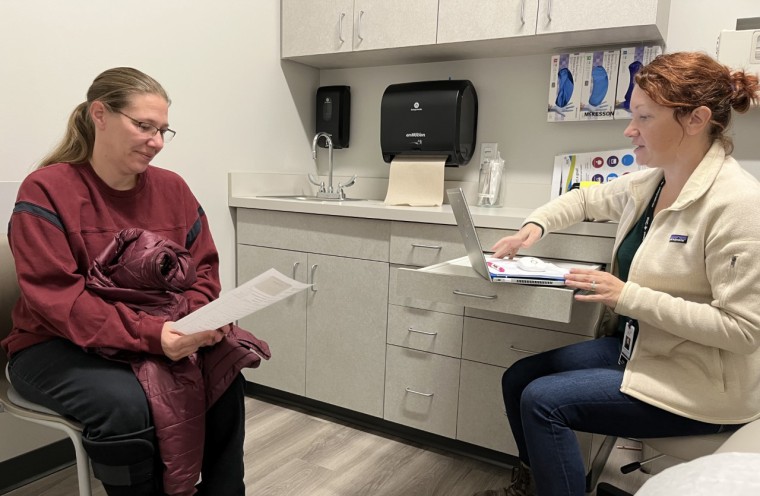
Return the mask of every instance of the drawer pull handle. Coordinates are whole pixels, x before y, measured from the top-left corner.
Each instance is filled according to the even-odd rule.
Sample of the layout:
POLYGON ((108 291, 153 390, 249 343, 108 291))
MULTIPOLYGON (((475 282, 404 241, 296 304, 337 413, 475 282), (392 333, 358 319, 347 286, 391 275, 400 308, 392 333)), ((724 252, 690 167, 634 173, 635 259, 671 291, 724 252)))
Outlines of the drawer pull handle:
POLYGON ((346 41, 345 40, 343 36, 343 20, 346 14, 342 11, 339 16, 339 24, 338 31, 339 39, 342 45, 342 43, 346 41))
POLYGON ((407 393, 410 393, 419 395, 427 397, 431 397, 434 396, 434 393, 426 393, 420 392, 413 390, 408 387, 405 388, 405 389, 407 393))
POLYGON ((521 21, 521 25, 524 25, 525 23, 525 0, 522 0, 521 3, 521 10, 520 15, 521 21))
POLYGON ((413 327, 409 327, 408 330, 408 332, 412 332, 426 335, 435 336, 439 333, 436 332, 422 331, 423 330, 414 329, 413 327))
POLYGON ((417 243, 412 243, 412 247, 417 248, 424 248, 437 250, 441 250, 443 246, 437 245, 429 245, 417 243))
POLYGON ((358 18, 357 29, 357 36, 360 42, 364 40, 364 38, 362 35, 362 24, 363 16, 365 12, 361 10, 358 18))
POLYGON ((295 281, 296 278, 297 272, 297 270, 300 264, 300 262, 295 262, 292 267, 292 277, 295 281))
POLYGON ((489 300, 497 299, 498 295, 482 295, 469 293, 458 290, 454 290, 453 293, 457 295, 465 296, 484 299, 491 299, 489 300))
POLYGON ((536 351, 527 350, 515 347, 516 346, 510 345, 510 350, 519 353, 534 355, 540 353, 536 351))
POLYGON ((317 291, 317 287, 315 277, 317 267, 318 269, 318 264, 313 264, 311 267, 311 278, 310 276, 312 286, 311 287, 312 292, 316 292, 317 291))

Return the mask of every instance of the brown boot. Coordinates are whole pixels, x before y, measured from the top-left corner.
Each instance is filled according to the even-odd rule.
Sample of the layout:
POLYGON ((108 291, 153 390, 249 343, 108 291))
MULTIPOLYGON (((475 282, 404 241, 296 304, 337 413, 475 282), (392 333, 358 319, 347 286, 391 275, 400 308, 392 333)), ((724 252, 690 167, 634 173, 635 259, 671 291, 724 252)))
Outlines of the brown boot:
POLYGON ((535 496, 535 485, 530 468, 521 462, 518 466, 513 468, 512 472, 511 485, 505 490, 505 496, 535 496))
POLYGON ((534 482, 529 467, 520 462, 520 464, 512 469, 512 475, 510 487, 499 489, 482 491, 474 494, 473 496, 535 496, 535 490, 534 482))

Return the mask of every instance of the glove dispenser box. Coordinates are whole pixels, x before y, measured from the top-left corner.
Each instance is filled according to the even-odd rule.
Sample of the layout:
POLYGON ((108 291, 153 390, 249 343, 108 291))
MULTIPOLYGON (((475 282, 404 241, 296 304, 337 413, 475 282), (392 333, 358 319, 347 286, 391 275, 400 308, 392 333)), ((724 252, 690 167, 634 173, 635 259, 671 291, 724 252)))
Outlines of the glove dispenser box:
POLYGON ((383 95, 381 103, 381 148, 384 161, 390 163, 397 155, 410 156, 446 156, 446 166, 464 166, 471 158, 475 149, 478 107, 477 94, 470 80, 442 80, 396 84, 388 86, 383 95))

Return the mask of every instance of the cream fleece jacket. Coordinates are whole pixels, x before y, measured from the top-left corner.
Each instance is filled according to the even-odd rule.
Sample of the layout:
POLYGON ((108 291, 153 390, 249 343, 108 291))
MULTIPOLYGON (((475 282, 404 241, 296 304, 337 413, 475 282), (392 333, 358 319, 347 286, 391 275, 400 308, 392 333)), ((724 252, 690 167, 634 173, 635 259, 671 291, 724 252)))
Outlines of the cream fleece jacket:
MULTIPOLYGON (((716 142, 711 147, 672 205, 655 216, 648 234, 635 254, 628 278, 614 312, 639 320, 639 333, 631 359, 627 365, 621 387, 622 392, 665 410, 700 421, 722 424, 745 423, 760 417, 760 205, 760 183, 748 173, 716 142)), ((625 175, 607 184, 570 192, 534 211, 525 221, 542 225, 545 234, 585 220, 619 222, 614 248, 615 254, 622 239, 643 213, 663 175, 662 170, 654 168, 625 175)))

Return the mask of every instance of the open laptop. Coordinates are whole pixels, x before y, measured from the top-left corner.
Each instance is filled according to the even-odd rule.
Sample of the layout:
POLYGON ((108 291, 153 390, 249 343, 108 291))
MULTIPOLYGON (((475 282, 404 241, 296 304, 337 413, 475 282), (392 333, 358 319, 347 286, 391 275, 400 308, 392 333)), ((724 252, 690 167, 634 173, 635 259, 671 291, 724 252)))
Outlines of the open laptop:
POLYGON ((471 267, 482 276, 492 282, 547 286, 564 286, 564 276, 571 268, 578 267, 600 270, 600 265, 577 262, 572 262, 544 259, 544 270, 540 271, 530 270, 523 270, 518 267, 518 258, 511 260, 486 257, 479 240, 470 210, 461 188, 447 189, 447 194, 466 249, 471 267))

